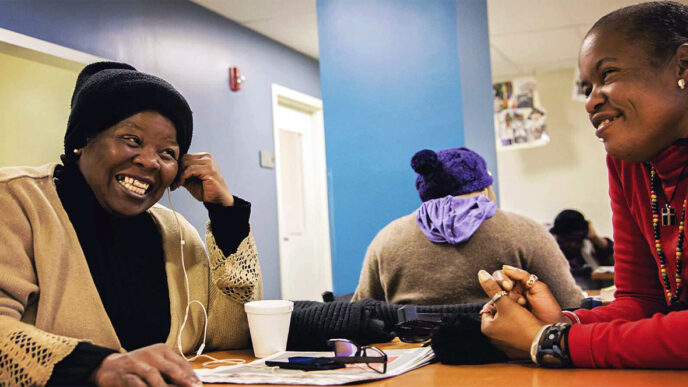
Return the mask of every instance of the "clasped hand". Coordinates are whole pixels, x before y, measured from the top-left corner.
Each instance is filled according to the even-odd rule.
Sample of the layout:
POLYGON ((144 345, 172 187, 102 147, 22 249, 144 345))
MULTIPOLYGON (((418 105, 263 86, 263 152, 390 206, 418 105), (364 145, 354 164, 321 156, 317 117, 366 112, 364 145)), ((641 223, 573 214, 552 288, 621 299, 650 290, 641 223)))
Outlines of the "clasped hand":
POLYGON ((511 359, 524 359, 529 358, 530 345, 541 326, 558 322, 571 322, 562 312, 561 308, 547 286, 542 281, 537 281, 530 287, 525 286, 531 274, 526 271, 505 264, 502 270, 495 271, 492 275, 484 270, 478 271, 478 279, 487 296, 491 298, 501 291, 506 291, 508 295, 500 298, 494 303, 488 302, 481 312, 481 331, 490 338, 491 343, 501 350, 511 359))

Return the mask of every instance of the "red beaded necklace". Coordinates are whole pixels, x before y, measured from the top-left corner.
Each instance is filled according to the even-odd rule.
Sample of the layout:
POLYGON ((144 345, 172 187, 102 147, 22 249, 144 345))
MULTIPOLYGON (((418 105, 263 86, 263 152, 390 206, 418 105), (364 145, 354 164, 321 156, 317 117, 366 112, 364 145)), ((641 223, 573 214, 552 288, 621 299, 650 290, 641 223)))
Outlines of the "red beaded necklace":
MULTIPOLYGON (((682 259, 683 245, 685 238, 685 222, 687 202, 684 198, 679 225, 679 232, 675 256, 676 262, 676 272, 675 277, 676 291, 673 295, 666 266, 666 258, 663 251, 660 236, 660 222, 658 208, 658 198, 657 193, 661 183, 657 177, 656 169, 652 165, 650 168, 650 189, 653 220, 652 218, 656 250, 660 260, 660 269, 665 290, 665 295, 671 310, 680 310, 685 309, 684 303, 679 300, 682 293, 683 287, 681 275, 682 271, 682 259)), ((676 187, 671 200, 666 202, 666 208, 669 209, 678 187, 676 187)), ((663 225, 675 225, 675 220, 672 222, 663 220, 663 225)), ((684 167, 679 177, 678 181, 680 181, 686 168, 684 167)), ((666 216, 663 212, 663 217, 666 216)))

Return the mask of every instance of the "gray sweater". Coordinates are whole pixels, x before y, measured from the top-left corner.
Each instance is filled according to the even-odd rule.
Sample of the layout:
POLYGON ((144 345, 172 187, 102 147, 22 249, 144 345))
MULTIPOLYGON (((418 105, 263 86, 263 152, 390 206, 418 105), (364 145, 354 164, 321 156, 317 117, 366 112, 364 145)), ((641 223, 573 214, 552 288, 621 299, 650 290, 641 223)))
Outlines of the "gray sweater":
POLYGON ((458 245, 438 244, 429 241, 417 225, 415 212, 391 222, 378 233, 368 248, 357 289, 352 301, 369 298, 395 303, 430 305, 484 302, 488 300, 477 279, 477 271, 484 269, 491 273, 506 264, 521 268, 535 274, 547 284, 562 307, 578 307, 583 294, 570 273, 568 263, 553 238, 545 228, 531 219, 498 209, 493 217, 485 220, 469 240, 458 245))

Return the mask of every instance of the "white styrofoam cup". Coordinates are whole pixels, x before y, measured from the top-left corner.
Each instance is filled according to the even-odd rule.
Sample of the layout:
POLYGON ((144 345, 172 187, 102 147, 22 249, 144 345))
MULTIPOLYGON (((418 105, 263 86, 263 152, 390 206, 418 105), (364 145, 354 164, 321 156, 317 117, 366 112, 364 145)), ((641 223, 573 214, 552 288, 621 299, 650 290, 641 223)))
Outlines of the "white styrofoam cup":
POLYGON ((290 323, 290 319, 293 308, 293 302, 285 300, 261 300, 245 303, 245 310, 247 315, 250 333, 255 356, 258 358, 266 357, 278 352, 286 350, 286 346, 290 323))

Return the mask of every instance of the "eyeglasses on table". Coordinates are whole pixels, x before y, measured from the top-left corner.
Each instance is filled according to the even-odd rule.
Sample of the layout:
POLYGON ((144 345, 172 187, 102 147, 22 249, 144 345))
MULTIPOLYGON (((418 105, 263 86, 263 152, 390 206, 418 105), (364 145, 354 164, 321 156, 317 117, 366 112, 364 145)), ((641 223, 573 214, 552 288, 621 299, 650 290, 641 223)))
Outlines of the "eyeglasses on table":
POLYGON ((332 347, 335 355, 332 359, 336 362, 344 364, 364 364, 373 371, 383 374, 387 372, 387 364, 388 358, 386 353, 377 347, 369 346, 360 346, 348 339, 330 339, 327 344, 332 347))

